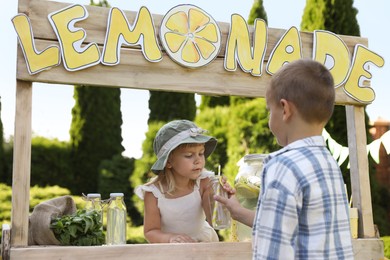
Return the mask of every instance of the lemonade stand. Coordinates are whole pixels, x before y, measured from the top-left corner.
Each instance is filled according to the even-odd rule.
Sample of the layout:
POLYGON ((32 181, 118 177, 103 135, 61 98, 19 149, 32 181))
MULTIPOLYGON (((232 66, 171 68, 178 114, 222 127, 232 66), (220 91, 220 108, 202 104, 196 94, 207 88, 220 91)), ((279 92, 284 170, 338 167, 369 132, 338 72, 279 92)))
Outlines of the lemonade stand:
POLYGON ((116 88, 128 88, 197 93, 208 95, 233 95, 251 97, 264 97, 265 89, 272 75, 286 62, 303 57, 324 61, 331 56, 334 62, 331 71, 337 85, 335 103, 346 106, 351 179, 354 206, 358 209, 358 238, 352 240, 356 259, 383 259, 383 242, 376 237, 373 220, 366 148, 366 139, 364 115, 364 106, 374 101, 375 95, 367 80, 362 87, 358 79, 362 76, 372 78, 364 66, 368 61, 379 67, 383 66, 383 58, 367 49, 368 41, 364 38, 338 35, 325 31, 310 33, 299 32, 294 26, 286 30, 268 28, 263 20, 256 20, 254 26, 248 26, 243 17, 237 14, 232 14, 230 23, 217 22, 202 8, 190 5, 175 6, 165 15, 152 15, 146 7, 133 11, 40 0, 19 0, 18 12, 12 21, 19 40, 17 59, 16 113, 15 120, 11 226, 3 225, 2 248, 3 259, 140 259, 169 259, 180 256, 192 259, 252 259, 251 242, 231 242, 184 244, 155 244, 85 247, 28 246, 28 229, 31 147, 32 82, 39 82, 59 84, 105 86, 116 88))

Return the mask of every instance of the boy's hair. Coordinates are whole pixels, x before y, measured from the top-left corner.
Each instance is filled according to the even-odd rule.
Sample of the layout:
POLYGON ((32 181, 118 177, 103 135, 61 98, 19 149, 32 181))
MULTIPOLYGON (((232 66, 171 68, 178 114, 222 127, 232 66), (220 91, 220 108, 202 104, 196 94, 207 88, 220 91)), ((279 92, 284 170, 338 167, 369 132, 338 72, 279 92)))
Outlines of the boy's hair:
POLYGON ((331 74, 327 68, 319 62, 309 59, 299 59, 283 66, 276 74, 272 76, 270 85, 267 90, 267 96, 271 102, 279 102, 282 98, 293 103, 304 120, 310 123, 327 123, 333 113, 335 98, 334 80, 331 74))

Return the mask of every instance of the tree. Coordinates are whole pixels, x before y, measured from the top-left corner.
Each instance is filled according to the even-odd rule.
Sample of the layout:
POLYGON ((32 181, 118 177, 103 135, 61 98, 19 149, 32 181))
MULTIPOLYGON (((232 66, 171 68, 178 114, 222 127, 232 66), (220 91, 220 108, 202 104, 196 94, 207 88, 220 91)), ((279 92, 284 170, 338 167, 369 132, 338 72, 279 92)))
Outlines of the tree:
MULTIPOLYGON (((4 139, 3 126, 2 121, 0 116, 0 179, 0 180, 4 178, 1 177, 5 176, 5 158, 4 143, 4 139)), ((1 116, 1 97, 0 99, 0 114, 1 116)))
POLYGON ((113 88, 82 86, 75 86, 74 93, 75 104, 72 110, 72 119, 70 132, 71 142, 71 153, 75 185, 72 191, 76 194, 91 192, 96 192, 98 189, 98 168, 101 161, 106 160, 110 160, 114 155, 121 154, 124 150, 122 143, 121 129, 122 121, 122 117, 120 109, 120 89, 113 88))
POLYGON ((149 106, 150 112, 149 116, 148 123, 160 121, 167 122, 176 119, 185 119, 192 120, 195 118, 196 110, 196 104, 195 99, 193 93, 178 93, 172 92, 154 91, 150 91, 149 106))
POLYGON ((250 11, 250 13, 248 19, 248 24, 253 25, 255 20, 258 18, 263 19, 267 24, 267 15, 265 10, 263 6, 263 0, 256 0, 258 1, 254 1, 253 5, 250 11))
POLYGON ((266 107, 264 98, 256 98, 244 103, 231 107, 229 117, 229 123, 227 127, 227 148, 228 162, 224 170, 224 171, 228 178, 232 181, 238 171, 237 163, 241 158, 247 154, 260 153, 266 154, 274 151, 280 149, 280 147, 277 143, 275 138, 271 132, 268 125, 268 111, 264 108, 266 107))

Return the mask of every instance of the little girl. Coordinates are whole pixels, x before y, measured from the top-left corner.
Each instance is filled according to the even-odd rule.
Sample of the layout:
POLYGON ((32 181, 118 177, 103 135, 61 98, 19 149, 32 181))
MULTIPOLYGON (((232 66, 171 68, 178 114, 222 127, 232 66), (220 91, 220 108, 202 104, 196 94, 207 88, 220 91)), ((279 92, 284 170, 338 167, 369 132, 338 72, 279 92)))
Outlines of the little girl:
POLYGON ((215 231, 211 226, 211 216, 209 199, 212 195, 209 191, 210 177, 214 173, 204 170, 205 160, 214 150, 218 141, 212 137, 204 135, 205 130, 197 127, 193 122, 186 120, 176 120, 166 124, 158 131, 154 140, 153 146, 157 159, 151 169, 157 176, 147 184, 136 187, 135 192, 144 202, 144 236, 151 243, 175 243, 198 242, 218 242, 218 237, 215 231))

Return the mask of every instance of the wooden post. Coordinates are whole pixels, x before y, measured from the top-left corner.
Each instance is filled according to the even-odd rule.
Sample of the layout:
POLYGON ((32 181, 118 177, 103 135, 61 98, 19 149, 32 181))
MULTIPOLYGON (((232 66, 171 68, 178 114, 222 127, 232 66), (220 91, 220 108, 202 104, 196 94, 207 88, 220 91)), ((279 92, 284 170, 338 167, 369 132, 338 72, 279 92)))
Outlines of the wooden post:
POLYGON ((10 228, 9 224, 4 224, 2 225, 2 229, 1 248, 1 257, 0 259, 5 260, 9 260, 10 250, 10 228))
POLYGON ((14 132, 13 172, 12 189, 11 240, 12 247, 27 246, 28 242, 28 224, 29 206, 30 176, 31 154, 31 126, 32 104, 32 82, 23 81, 17 80, 16 91, 15 127, 14 132))
POLYGON ((358 238, 375 238, 375 233, 371 201, 371 195, 369 175, 367 149, 367 141, 365 127, 365 118, 364 107, 360 106, 352 106, 346 105, 346 110, 348 138, 351 184, 352 190, 352 199, 354 207, 358 208, 358 238))

